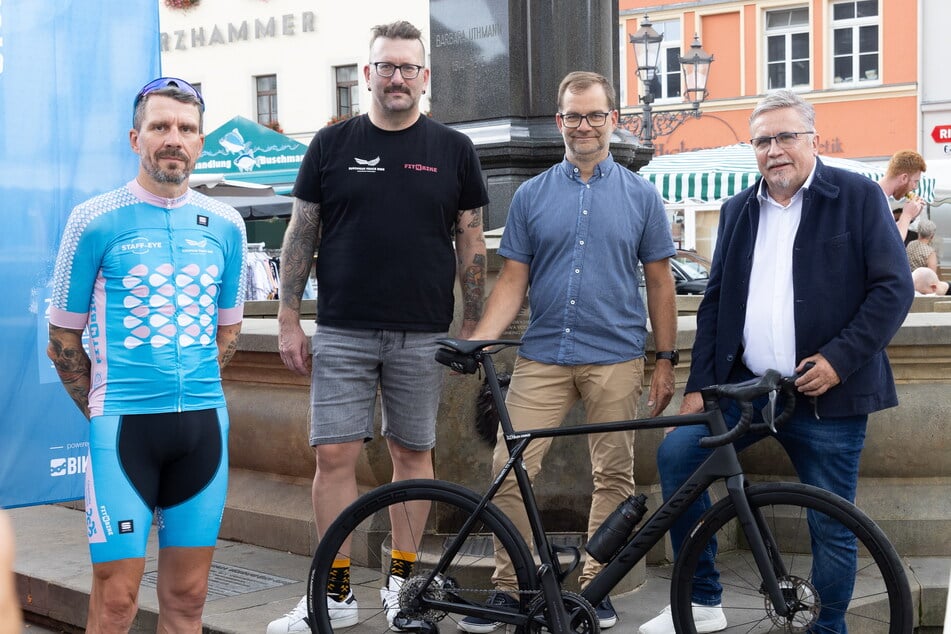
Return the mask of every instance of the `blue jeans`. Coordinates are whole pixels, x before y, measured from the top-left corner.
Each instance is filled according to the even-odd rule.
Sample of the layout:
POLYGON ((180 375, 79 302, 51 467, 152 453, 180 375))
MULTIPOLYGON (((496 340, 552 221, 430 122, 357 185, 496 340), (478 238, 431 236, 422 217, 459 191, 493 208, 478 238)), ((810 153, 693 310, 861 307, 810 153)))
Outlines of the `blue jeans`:
MULTIPOLYGON (((816 419, 811 405, 800 399, 793 416, 775 436, 789 456, 801 482, 822 488, 854 502, 858 476, 859 458, 864 445, 867 415, 816 419)), ((813 557, 812 579, 825 606, 820 615, 820 632, 846 632, 844 616, 853 590, 857 552, 854 536, 839 523, 810 512, 809 519, 813 557)), ((669 499, 711 452, 698 446, 698 439, 709 433, 705 425, 691 425, 677 428, 667 435, 658 450, 658 464, 664 500, 669 499)), ((703 606, 720 604, 722 590, 715 565, 716 545, 714 541, 698 564, 692 601, 703 606)), ((675 558, 690 529, 711 505, 709 495, 704 493, 671 528, 670 534, 675 558)), ((727 425, 731 429, 739 419, 740 408, 733 402, 722 414, 727 425)), ((746 435, 734 444, 739 451, 767 436, 746 435)), ((763 399, 754 405, 754 422, 762 421, 759 412, 765 403, 763 399)))

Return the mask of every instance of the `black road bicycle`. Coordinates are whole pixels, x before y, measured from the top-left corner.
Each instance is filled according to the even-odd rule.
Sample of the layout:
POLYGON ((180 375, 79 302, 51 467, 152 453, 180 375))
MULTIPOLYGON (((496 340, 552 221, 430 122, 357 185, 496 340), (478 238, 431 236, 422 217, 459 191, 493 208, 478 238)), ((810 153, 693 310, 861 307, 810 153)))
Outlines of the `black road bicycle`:
POLYGON ((691 605, 694 572, 701 554, 715 538, 728 632, 815 632, 820 609, 844 609, 850 632, 906 634, 913 630, 913 605, 904 567, 893 547, 878 526, 850 502, 825 490, 794 482, 752 484, 746 480, 732 442, 746 433, 762 433, 790 418, 794 405, 792 380, 772 371, 757 379, 731 385, 712 386, 703 390, 704 413, 513 432, 491 355, 519 342, 445 339, 436 359, 461 373, 474 373, 481 365, 499 412, 501 427, 510 457, 483 495, 459 485, 439 480, 408 480, 383 485, 358 498, 325 532, 316 551, 308 580, 308 610, 312 631, 324 634, 334 632, 328 612, 326 588, 333 560, 348 555, 353 563, 351 584, 357 603, 355 632, 382 632, 388 630, 379 592, 386 585, 391 548, 416 552, 419 560, 399 593, 402 630, 420 632, 456 631, 459 620, 471 615, 506 625, 507 631, 597 634, 600 630, 594 608, 667 532, 684 510, 715 482, 724 481, 726 494, 710 508, 690 533, 673 568, 670 601, 676 631, 695 634, 691 605), (561 583, 580 561, 579 548, 553 545, 545 531, 527 473, 519 466, 524 450, 534 439, 703 424, 711 433, 700 442, 713 451, 681 488, 630 535, 601 571, 580 594, 564 590, 561 583), (820 591, 811 581, 812 560, 807 516, 818 513, 844 525, 853 536, 859 552, 853 596, 848 606, 823 606, 820 591), (492 499, 508 473, 514 473, 531 526, 535 555, 492 499), (518 582, 517 608, 485 604, 493 588, 494 554, 503 549, 514 564, 518 582), (764 410, 765 423, 751 424, 753 400, 767 395, 773 404, 780 393, 785 406, 783 413, 764 410), (744 408, 740 422, 729 431, 718 406, 721 398, 734 399, 744 408))

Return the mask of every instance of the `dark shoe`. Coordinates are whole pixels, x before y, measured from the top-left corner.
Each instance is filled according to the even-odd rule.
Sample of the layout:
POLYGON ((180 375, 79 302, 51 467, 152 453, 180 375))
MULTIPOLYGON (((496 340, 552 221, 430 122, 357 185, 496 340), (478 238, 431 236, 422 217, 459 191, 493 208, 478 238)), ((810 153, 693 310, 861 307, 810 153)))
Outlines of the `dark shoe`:
POLYGON ((602 630, 612 628, 618 621, 618 616, 611 602, 610 597, 606 596, 595 608, 595 612, 598 618, 600 627, 602 630))
MULTIPOLYGON (((457 625, 458 629, 473 634, 487 634, 502 626, 502 622, 495 622, 488 619, 472 616, 468 616, 461 620, 457 625)), ((518 602, 506 592, 498 591, 494 591, 489 597, 486 603, 487 606, 500 607, 509 607, 513 609, 518 609, 518 602)))

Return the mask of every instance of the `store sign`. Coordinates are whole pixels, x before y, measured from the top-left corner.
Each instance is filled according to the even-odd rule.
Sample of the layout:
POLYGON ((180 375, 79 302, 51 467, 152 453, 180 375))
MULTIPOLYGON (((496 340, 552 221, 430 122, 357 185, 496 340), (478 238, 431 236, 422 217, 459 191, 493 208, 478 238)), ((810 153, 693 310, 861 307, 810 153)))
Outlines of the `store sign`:
POLYGON ((931 135, 933 139, 936 143, 951 143, 951 124, 947 124, 943 125, 938 125, 933 128, 931 135))
POLYGON ((285 14, 278 17, 230 22, 226 24, 215 24, 208 27, 203 26, 160 33, 161 52, 182 51, 219 45, 226 45, 254 40, 261 40, 316 32, 316 14, 310 10, 299 14, 285 14))

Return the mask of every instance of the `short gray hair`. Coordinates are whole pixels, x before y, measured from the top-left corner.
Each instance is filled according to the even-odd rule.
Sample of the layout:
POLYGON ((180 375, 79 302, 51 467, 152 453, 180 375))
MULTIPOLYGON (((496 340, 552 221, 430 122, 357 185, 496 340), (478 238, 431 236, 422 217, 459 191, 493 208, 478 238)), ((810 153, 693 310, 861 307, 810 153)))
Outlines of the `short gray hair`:
POLYGON ((925 218, 918 220, 917 231, 919 237, 929 238, 934 236, 936 231, 936 223, 930 219, 925 218))
POLYGON ((755 119, 767 112, 785 108, 792 108, 796 110, 802 120, 811 130, 815 130, 815 111, 813 106, 794 91, 785 89, 768 92, 754 109, 749 120, 751 126, 755 119))

